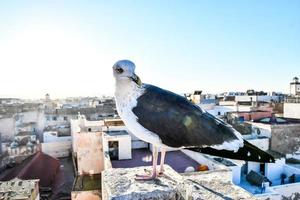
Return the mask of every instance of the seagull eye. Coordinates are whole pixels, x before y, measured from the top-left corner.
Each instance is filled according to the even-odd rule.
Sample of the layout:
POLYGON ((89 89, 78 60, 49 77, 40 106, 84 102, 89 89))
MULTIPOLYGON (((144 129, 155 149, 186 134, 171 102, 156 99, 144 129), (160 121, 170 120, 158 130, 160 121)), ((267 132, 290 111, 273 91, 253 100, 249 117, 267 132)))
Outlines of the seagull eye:
POLYGON ((116 68, 116 72, 121 74, 121 72, 122 74, 124 70, 121 68, 116 68))

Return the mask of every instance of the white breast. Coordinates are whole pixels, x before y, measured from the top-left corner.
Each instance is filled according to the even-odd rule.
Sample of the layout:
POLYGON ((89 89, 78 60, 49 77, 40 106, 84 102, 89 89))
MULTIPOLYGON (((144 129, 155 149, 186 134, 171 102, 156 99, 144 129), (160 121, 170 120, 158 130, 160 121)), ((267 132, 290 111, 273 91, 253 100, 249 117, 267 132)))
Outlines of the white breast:
POLYGON ((161 141, 159 137, 154 133, 148 130, 141 125, 137 122, 137 117, 132 111, 132 110, 137 104, 137 98, 143 94, 144 92, 144 88, 142 87, 138 87, 134 82, 130 81, 117 81, 116 84, 115 96, 117 109, 118 113, 124 122, 126 126, 135 136, 144 141, 158 146, 164 146, 161 141))

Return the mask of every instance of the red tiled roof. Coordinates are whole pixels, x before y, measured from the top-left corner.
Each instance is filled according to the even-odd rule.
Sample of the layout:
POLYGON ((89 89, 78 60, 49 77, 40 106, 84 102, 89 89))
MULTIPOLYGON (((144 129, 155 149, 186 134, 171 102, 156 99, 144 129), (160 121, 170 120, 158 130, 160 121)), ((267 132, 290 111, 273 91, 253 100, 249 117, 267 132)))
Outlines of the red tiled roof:
POLYGON ((42 187, 50 187, 54 184, 55 178, 56 175, 59 169, 60 164, 58 160, 52 157, 41 152, 37 152, 37 153, 24 161, 21 165, 17 166, 7 174, 3 177, 0 179, 5 180, 10 180, 16 177, 26 180, 29 179, 40 179, 39 184, 42 187))

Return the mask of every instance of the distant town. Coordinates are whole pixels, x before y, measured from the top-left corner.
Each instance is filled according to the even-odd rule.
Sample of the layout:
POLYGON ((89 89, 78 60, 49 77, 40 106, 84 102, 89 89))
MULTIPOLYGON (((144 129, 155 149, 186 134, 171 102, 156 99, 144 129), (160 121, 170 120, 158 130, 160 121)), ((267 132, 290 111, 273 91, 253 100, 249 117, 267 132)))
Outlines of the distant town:
MULTIPOLYGON (((76 97, 61 99, 52 99, 50 94, 46 94, 38 100, 27 100, 15 98, 0 98, 0 199, 37 200, 35 199, 49 200, 70 199, 74 200, 89 199, 95 200, 108 199, 134 199, 129 192, 136 182, 121 182, 118 169, 133 170, 138 167, 151 166, 152 146, 136 137, 128 130, 118 115, 113 97, 76 97)), ((166 163, 170 173, 176 174, 173 178, 176 182, 183 181, 178 190, 167 186, 157 186, 161 194, 178 195, 185 199, 219 199, 222 195, 228 199, 300 199, 300 83, 297 77, 291 77, 291 82, 285 85, 291 91, 287 94, 275 92, 269 93, 250 89, 246 91, 235 91, 218 94, 205 94, 205 88, 183 94, 187 99, 208 112, 230 124, 243 135, 244 139, 270 154, 276 159, 276 163, 260 163, 220 158, 182 149, 168 149, 166 163)), ((155 195, 150 187, 142 189, 142 185, 134 190, 135 195, 147 192, 151 195, 155 195)))

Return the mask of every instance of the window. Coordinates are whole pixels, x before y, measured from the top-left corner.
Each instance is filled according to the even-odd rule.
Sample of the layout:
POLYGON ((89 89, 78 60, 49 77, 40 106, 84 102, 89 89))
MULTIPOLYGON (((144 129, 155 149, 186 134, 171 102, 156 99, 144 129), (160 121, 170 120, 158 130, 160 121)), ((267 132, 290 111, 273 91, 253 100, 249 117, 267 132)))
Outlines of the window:
POLYGON ((55 121, 57 121, 57 117, 55 116, 53 116, 52 120, 55 121))
POLYGON ((257 135, 260 135, 261 133, 260 129, 258 127, 257 129, 257 135))
POLYGON ((109 155, 111 160, 118 160, 119 158, 119 145, 118 141, 110 141, 108 142, 109 150, 109 155))
POLYGON ((66 116, 64 116, 64 121, 67 121, 68 119, 68 117, 66 116))
POLYGON ((260 163, 260 173, 263 175, 265 175, 265 164, 264 163, 260 163))

